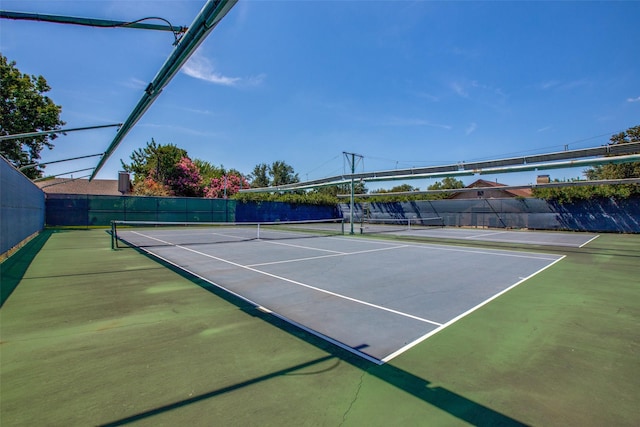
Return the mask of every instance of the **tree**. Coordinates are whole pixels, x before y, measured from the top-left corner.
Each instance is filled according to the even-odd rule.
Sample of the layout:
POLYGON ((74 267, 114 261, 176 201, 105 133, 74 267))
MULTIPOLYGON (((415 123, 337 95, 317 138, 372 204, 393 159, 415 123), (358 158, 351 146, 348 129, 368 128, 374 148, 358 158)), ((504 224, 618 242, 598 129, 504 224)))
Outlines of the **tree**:
POLYGON ((188 157, 186 150, 179 148, 172 144, 165 145, 159 144, 152 138, 151 142, 145 147, 134 151, 130 157, 132 163, 126 164, 121 160, 122 167, 125 171, 134 173, 134 184, 139 181, 143 181, 150 176, 159 182, 166 184, 168 179, 172 176, 179 161, 184 157, 188 157))
POLYGON ((251 175, 251 186, 257 188, 290 184, 299 182, 298 174, 294 171, 293 167, 282 161, 276 161, 269 165, 262 163, 255 166, 251 175))
POLYGON ((222 177, 210 179, 209 183, 204 190, 204 196, 210 198, 228 198, 238 193, 240 189, 245 189, 250 187, 249 183, 246 178, 236 171, 231 171, 222 177))
MULTIPOLYGON (((339 194, 350 194, 351 190, 350 182, 349 184, 345 184, 325 186, 316 188, 311 192, 314 194, 318 194, 335 197, 339 194)), ((354 194, 367 194, 368 190, 365 185, 364 181, 354 181, 354 194)))
POLYGON ((268 187, 270 182, 268 177, 268 173, 269 167, 266 163, 262 163, 255 166, 250 176, 251 178, 251 186, 259 188, 268 187))
POLYGON ((269 168, 269 173, 271 177, 271 186, 276 186, 290 184, 299 182, 298 174, 294 173, 294 168, 283 161, 275 161, 269 168))
MULTIPOLYGON (((584 171, 585 176, 590 180, 618 179, 633 178, 640 178, 640 162, 629 162, 631 163, 599 165, 584 171)), ((640 142, 640 124, 617 134, 611 136, 610 141, 610 145, 623 144, 635 142, 640 142)))
POLYGON ((202 176, 197 165, 189 159, 186 150, 179 148, 173 144, 164 145, 157 144, 153 138, 145 147, 134 151, 130 156, 131 164, 122 163, 123 170, 134 173, 134 194, 145 195, 199 197, 203 195, 204 188, 202 176))
POLYGON ((452 177, 446 177, 440 182, 439 180, 432 185, 428 187, 428 190, 435 190, 452 189, 456 189, 463 188, 465 183, 452 177))
POLYGON ((167 184, 176 195, 187 197, 200 197, 204 195, 203 180, 197 165, 192 162, 188 157, 183 157, 176 165, 172 173, 167 179, 167 184))
POLYGON ((206 161, 199 159, 194 159, 193 162, 197 166, 204 181, 208 181, 213 178, 219 178, 225 175, 226 173, 224 166, 216 166, 206 161))
MULTIPOLYGON (((534 197, 542 198, 548 200, 553 200, 559 203, 569 202, 597 197, 602 198, 612 198, 625 199, 634 196, 640 195, 640 185, 634 184, 623 184, 619 185, 573 186, 546 188, 534 188, 532 193, 534 197)), ((599 165, 584 171, 584 174, 588 180, 623 179, 630 178, 640 178, 640 162, 630 162, 628 163, 599 165)), ((640 142, 640 124, 610 137, 610 145, 623 144, 635 142, 640 142)))
MULTIPOLYGON (((60 119, 61 106, 57 105, 45 94, 51 90, 44 77, 32 75, 22 74, 15 66, 15 61, 9 62, 6 57, 0 54, 0 135, 4 136, 25 133, 58 130, 66 123, 60 119)), ((56 138, 55 134, 45 135, 0 141, 0 153, 18 168, 29 165, 37 164, 41 152, 45 147, 50 149, 54 146, 52 141, 56 138)), ((44 166, 36 166, 22 170, 27 177, 34 178, 42 177, 44 166)))

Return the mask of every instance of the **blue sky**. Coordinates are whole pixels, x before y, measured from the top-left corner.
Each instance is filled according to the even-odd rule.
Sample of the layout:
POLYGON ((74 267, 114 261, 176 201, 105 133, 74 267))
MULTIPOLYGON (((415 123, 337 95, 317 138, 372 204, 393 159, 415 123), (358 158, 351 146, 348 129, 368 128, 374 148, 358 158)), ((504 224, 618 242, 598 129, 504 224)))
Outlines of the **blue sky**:
MULTIPOLYGON (((640 124, 640 24, 640 1, 571 2, 375 1, 239 1, 212 33, 120 145, 96 177, 115 180, 122 160, 152 139, 161 144, 173 143, 188 151, 189 156, 249 174, 257 164, 282 160, 293 166, 302 181, 345 173, 344 150, 365 156, 357 171, 387 170, 488 159, 598 146, 608 143, 609 135, 640 124)), ((68 128, 124 122, 173 49, 171 33, 128 29, 101 29, 59 24, 2 19, 0 23, 0 51, 24 73, 43 75, 52 87, 51 98, 62 107, 62 117, 68 128)), ((176 25, 189 26, 206 1, 145 1, 1 0, 2 10, 122 20, 159 16, 176 25)), ((43 162, 104 152, 114 138, 116 128, 70 133, 55 140, 55 149, 41 153, 43 162)), ((47 175, 96 167, 98 157, 47 166, 47 175)), ((537 172, 480 177, 513 185, 534 182, 537 172)), ((554 178, 567 179, 581 176, 581 170, 544 171, 554 178)), ((408 182, 423 189, 435 180, 408 182)), ((369 190, 399 184, 368 183, 369 190)), ((480 176, 463 178, 468 184, 480 176)))

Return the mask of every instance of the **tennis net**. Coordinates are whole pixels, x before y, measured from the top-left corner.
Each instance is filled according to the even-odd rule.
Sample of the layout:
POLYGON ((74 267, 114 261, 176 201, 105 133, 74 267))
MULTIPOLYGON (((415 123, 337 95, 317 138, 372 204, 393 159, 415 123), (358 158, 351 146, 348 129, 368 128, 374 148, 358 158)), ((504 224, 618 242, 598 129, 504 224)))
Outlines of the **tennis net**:
POLYGON ((260 222, 217 222, 213 223, 193 222, 111 221, 111 248, 119 248, 122 243, 128 246, 142 247, 188 245, 226 243, 255 240, 269 240, 292 239, 340 235, 344 235, 344 219, 333 219, 298 221, 260 222))
POLYGON ((361 234, 372 233, 399 232, 413 230, 421 230, 435 228, 441 228, 445 226, 442 217, 432 217, 430 218, 363 218, 359 223, 361 234))

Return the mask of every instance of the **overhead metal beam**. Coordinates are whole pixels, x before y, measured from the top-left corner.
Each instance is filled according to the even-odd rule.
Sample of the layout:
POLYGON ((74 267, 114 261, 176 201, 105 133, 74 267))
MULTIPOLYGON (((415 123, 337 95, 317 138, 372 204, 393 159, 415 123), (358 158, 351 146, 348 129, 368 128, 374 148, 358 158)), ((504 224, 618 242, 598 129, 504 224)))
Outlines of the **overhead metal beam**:
POLYGON ((49 135, 61 133, 66 133, 78 131, 98 129, 102 128, 115 127, 120 127, 123 123, 118 123, 116 124, 100 125, 96 126, 84 127, 77 128, 59 129, 50 130, 25 133, 9 135, 4 136, 0 136, 0 141, 4 140, 8 140, 26 138, 45 135, 49 135))
POLYGON ((66 172, 48 176, 32 180, 34 181, 32 182, 37 182, 42 181, 60 176, 80 172, 92 170, 94 168, 85 168, 83 169, 82 169, 66 172))
POLYGON ((89 180, 94 178, 124 138, 157 98, 163 89, 171 80, 184 64, 222 19, 238 1, 236 0, 209 0, 200 12, 153 80, 147 87, 142 97, 122 126, 100 160, 89 180))
MULTIPOLYGON (((522 158, 500 160, 454 165, 387 171, 362 173, 336 176, 323 179, 273 187, 240 190, 241 193, 278 192, 301 190, 348 183, 352 179, 370 182, 376 182, 451 177, 519 172, 590 166, 614 163, 624 163, 640 161, 640 154, 629 154, 609 157, 600 157, 593 159, 568 160, 559 162, 523 163, 522 158), (478 165, 502 164, 498 167, 477 168, 478 165)), ((612 146, 581 150, 575 150, 577 156, 593 155, 595 153, 609 153, 612 146)), ((629 143, 627 144, 615 144, 622 146, 633 146, 623 149, 616 148, 616 152, 640 152, 640 143, 629 143)), ((540 155, 536 156, 537 160, 545 158, 556 158, 557 153, 550 153, 547 157, 540 155)))
MULTIPOLYGON (((570 182, 557 182, 541 184, 518 185, 514 186, 510 185, 493 187, 482 187, 464 188, 420 191, 392 192, 378 193, 357 194, 357 198, 381 196, 394 196, 417 195, 452 193, 459 193, 474 192, 480 190, 515 190, 526 189, 549 188, 581 186, 619 185, 626 184, 640 184, 640 178, 629 178, 625 179, 603 180, 572 181, 570 182)), ((336 198, 349 198, 351 194, 338 194, 336 198)))
POLYGON ((102 154, 104 153, 99 153, 97 154, 87 155, 81 156, 65 159, 46 162, 36 163, 20 167, 18 170, 21 171, 39 166, 41 166, 58 163, 82 159, 100 156, 104 155, 102 154))
POLYGON ((16 12, 0 10, 0 18, 18 20, 26 20, 86 26, 105 28, 128 28, 174 32, 174 34, 180 34, 187 31, 187 27, 179 26, 177 27, 172 25, 162 18, 156 17, 151 17, 133 21, 120 21, 91 18, 74 17, 57 15, 16 12), (168 23, 167 25, 143 23, 140 21, 152 19, 161 20, 168 23))
MULTIPOLYGON (((78 177, 74 178, 70 178, 63 181, 58 181, 45 185, 39 186, 41 189, 44 188, 63 184, 81 179, 86 178, 87 178, 91 175, 85 175, 78 177)), ((44 180, 50 179, 53 177, 49 177, 41 179, 44 180)))

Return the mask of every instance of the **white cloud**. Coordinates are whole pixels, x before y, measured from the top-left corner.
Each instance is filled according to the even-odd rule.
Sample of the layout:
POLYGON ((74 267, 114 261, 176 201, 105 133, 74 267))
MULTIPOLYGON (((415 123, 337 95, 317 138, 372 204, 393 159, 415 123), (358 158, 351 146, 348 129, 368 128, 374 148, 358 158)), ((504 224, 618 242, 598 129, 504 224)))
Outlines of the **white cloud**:
POLYGON ((560 84, 558 81, 552 80, 550 81, 542 82, 538 84, 538 88, 543 90, 547 90, 557 86, 560 84))
POLYGON ((474 132, 477 128, 477 123, 473 122, 467 127, 465 133, 467 136, 474 132))
POLYGON ((469 95, 465 88, 464 88, 462 84, 456 82, 452 82, 454 83, 451 83, 451 87, 456 94, 462 97, 467 98, 469 97, 469 95))
POLYGON ((628 97, 627 102, 640 102, 640 96, 639 96, 635 98, 629 98, 628 97))
POLYGON ((435 127, 450 130, 452 126, 432 122, 427 120, 416 118, 411 118, 393 117, 386 120, 382 121, 382 124, 388 126, 424 126, 435 127))
POLYGON ((440 99, 436 96, 426 92, 418 92, 414 94, 419 98, 427 99, 428 100, 434 102, 438 102, 439 100, 440 99))
POLYGON ((128 81, 124 83, 124 86, 134 89, 141 89, 143 90, 148 86, 149 82, 145 82, 139 79, 133 77, 128 80, 128 81))
POLYGON ((592 85, 588 79, 583 78, 579 79, 570 81, 563 81, 553 80, 542 82, 537 85, 538 89, 543 90, 557 89, 558 90, 569 90, 580 87, 592 85))
POLYGON ((211 83, 219 85, 234 87, 243 86, 255 86, 261 84, 264 80, 266 76, 263 74, 246 78, 225 76, 215 70, 215 67, 209 59, 201 55, 196 52, 182 68, 182 72, 191 77, 211 83))

